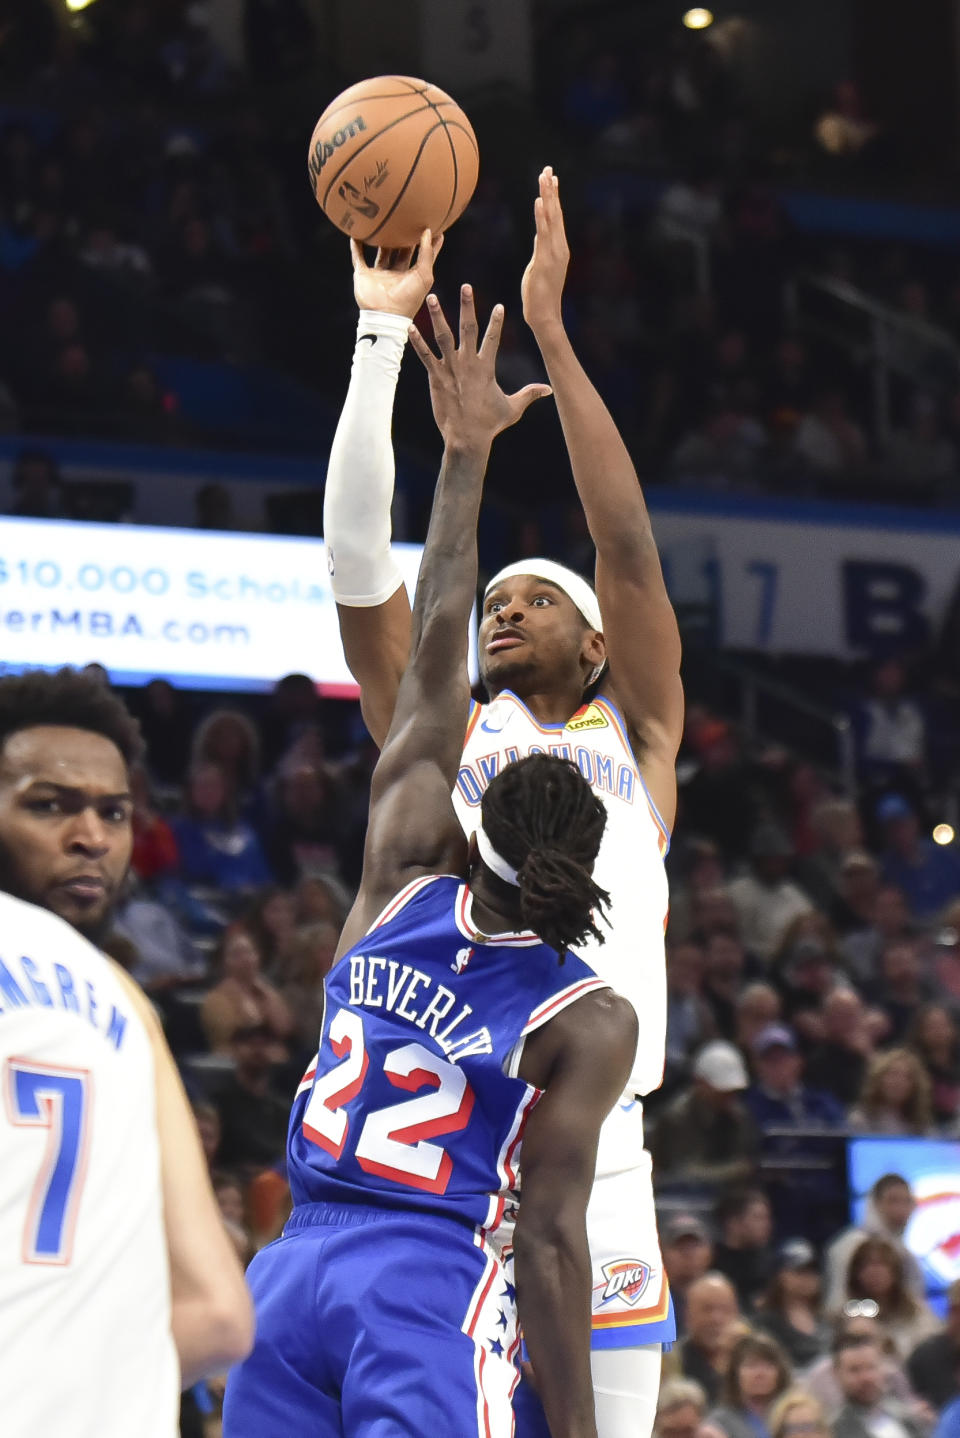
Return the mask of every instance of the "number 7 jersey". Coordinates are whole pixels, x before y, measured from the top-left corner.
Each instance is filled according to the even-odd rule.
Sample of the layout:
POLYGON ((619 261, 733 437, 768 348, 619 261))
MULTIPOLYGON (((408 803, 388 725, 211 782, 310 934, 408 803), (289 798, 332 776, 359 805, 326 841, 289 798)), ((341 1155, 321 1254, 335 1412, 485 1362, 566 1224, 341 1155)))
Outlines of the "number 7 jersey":
POLYGON ((298 1088, 287 1139, 289 1177, 295 1205, 317 1202, 346 1202, 445 1214, 494 1235, 511 1216, 524 1124, 541 1093, 514 1074, 522 1039, 585 994, 608 986, 572 953, 561 966, 556 953, 531 933, 480 934, 471 921, 471 892, 459 878, 429 875, 401 891, 362 940, 338 962, 327 978, 325 1015, 319 1051, 298 1088))

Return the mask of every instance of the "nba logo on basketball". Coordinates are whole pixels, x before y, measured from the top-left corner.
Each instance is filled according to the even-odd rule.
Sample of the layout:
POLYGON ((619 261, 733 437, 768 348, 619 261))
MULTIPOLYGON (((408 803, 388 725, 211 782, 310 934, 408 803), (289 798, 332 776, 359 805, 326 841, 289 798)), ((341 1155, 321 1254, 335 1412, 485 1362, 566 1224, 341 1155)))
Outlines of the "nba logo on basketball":
POLYGON ((602 1272, 607 1281, 600 1302, 605 1302, 618 1297, 631 1306, 637 1303, 647 1287, 651 1272, 650 1265, 635 1259, 620 1259, 603 1265, 602 1272))

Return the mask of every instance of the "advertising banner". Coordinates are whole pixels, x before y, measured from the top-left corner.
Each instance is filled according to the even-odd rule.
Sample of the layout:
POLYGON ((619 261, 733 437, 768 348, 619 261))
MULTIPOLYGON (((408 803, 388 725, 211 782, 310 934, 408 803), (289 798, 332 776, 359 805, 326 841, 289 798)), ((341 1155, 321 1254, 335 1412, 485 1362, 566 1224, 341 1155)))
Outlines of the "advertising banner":
MULTIPOLYGON (((287 672, 308 673, 328 696, 355 697, 357 690, 344 661, 322 540, 154 527, 0 518, 0 668, 9 672, 32 666, 102 664, 116 683, 139 685, 161 676, 180 687, 267 690, 287 672)), ((423 548, 397 544, 396 554, 412 596, 423 548)))
POLYGON ((718 646, 775 653, 805 653, 850 658, 865 657, 885 649, 913 650, 923 646, 937 632, 960 579, 960 515, 809 502, 790 504, 660 491, 649 494, 653 524, 671 594, 676 604, 712 612, 718 646))

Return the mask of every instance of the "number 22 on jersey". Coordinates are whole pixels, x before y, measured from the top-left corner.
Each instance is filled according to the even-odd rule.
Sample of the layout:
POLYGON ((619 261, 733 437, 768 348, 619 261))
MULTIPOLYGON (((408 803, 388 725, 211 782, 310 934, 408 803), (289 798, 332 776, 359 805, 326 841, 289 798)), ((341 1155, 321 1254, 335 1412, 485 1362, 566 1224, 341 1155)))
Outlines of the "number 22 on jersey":
MULTIPOLYGON (((388 1052, 382 1069, 390 1084, 418 1096, 368 1112, 354 1148, 354 1158, 365 1172, 394 1180, 402 1185, 437 1194, 445 1193, 452 1171, 452 1159, 442 1146, 428 1141, 463 1130, 469 1121, 475 1098, 464 1073, 454 1064, 438 1057, 420 1043, 412 1042, 388 1052)), ((303 1116, 304 1135, 339 1161, 350 1138, 349 1104, 359 1096, 367 1077, 369 1061, 361 1015, 342 1007, 331 1021, 328 1033, 331 1048, 341 1062, 316 1080, 303 1116)))
POLYGON ((22 1252, 23 1262, 63 1266, 70 1263, 76 1216, 85 1173, 92 1080, 87 1071, 37 1063, 25 1058, 10 1057, 4 1062, 2 1080, 5 1107, 8 1119, 15 1127, 47 1129, 49 1135, 33 1191, 25 1224, 22 1252))

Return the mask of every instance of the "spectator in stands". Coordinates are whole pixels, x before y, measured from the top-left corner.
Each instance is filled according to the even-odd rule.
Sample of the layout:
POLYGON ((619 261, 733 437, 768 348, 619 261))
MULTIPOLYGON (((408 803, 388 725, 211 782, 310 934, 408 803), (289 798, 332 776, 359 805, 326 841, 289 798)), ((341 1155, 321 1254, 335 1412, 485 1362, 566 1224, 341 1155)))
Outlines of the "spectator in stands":
POLYGON ((767 1334, 755 1333, 742 1338, 734 1345, 723 1387, 721 1404, 708 1414, 708 1421, 716 1425, 730 1438, 771 1438, 768 1420, 774 1404, 788 1389, 791 1379, 791 1370, 785 1355, 777 1342, 767 1334))
MULTIPOLYGON (((882 953, 894 943, 912 943, 915 937, 915 928, 903 890, 892 884, 879 885, 869 880, 869 893, 865 895, 865 902, 857 918, 857 928, 849 930, 841 944, 841 950, 852 977, 860 984, 865 984, 875 978, 881 965, 882 953)), ((880 874, 880 866, 870 858, 876 874, 880 874)), ((848 889, 845 893, 854 908, 855 901, 848 889)))
POLYGON ((956 1280, 948 1289, 946 1321, 942 1332, 930 1336, 917 1345, 907 1360, 907 1373, 915 1393, 937 1411, 960 1397, 960 1280, 956 1280))
POLYGON ((822 1037, 808 1055, 806 1072, 808 1080, 813 1087, 832 1095, 845 1109, 855 1103, 861 1093, 873 1047, 873 1042, 863 1001, 853 988, 835 987, 824 999, 819 1016, 822 1037))
POLYGON ((936 996, 956 1009, 960 1006, 960 902, 949 906, 943 917, 943 927, 938 930, 935 936, 932 969, 932 978, 937 991, 936 996))
POLYGON ((931 1080, 933 1117, 936 1124, 949 1125, 955 1122, 960 1108, 960 1036, 956 1020, 950 1010, 942 1004, 930 1003, 922 1006, 915 1014, 908 1033, 908 1044, 921 1060, 931 1080))
POLYGON ((656 1415, 653 1427, 654 1438, 696 1438, 697 1430, 706 1410, 706 1396, 701 1386, 690 1378, 666 1379, 661 1386, 658 1398, 656 1415))
POLYGON ((754 1125, 739 1097, 748 1084, 748 1076, 740 1052, 727 1041, 714 1040, 698 1051, 692 1066, 692 1086, 680 1095, 659 1115, 652 1150, 661 1182, 687 1182, 701 1184, 721 1184, 745 1180, 755 1167, 758 1142, 754 1125))
POLYGON ((758 420, 731 396, 710 406, 699 424, 683 437, 671 456, 671 467, 679 477, 689 479, 699 477, 703 482, 724 487, 749 480, 753 477, 767 441, 766 431, 758 420))
POLYGON ((197 1126, 205 1161, 211 1173, 215 1170, 221 1138, 221 1130, 219 1113, 215 1105, 205 1100, 193 1102, 191 1106, 197 1126))
POLYGON ((772 980, 780 990, 786 1020, 795 1025, 804 1038, 813 1040, 822 1034, 820 1016, 824 1002, 843 977, 840 954, 829 921, 819 912, 800 914, 789 924, 773 956, 769 967, 772 980))
POLYGON ((907 1181, 899 1174, 889 1173, 880 1177, 871 1188, 862 1222, 843 1231, 830 1244, 826 1253, 826 1278, 827 1282, 826 1305, 829 1312, 840 1312, 847 1289, 848 1270, 852 1256, 867 1237, 882 1237, 894 1245, 904 1262, 908 1288, 915 1297, 923 1297, 925 1285, 919 1265, 902 1239, 915 1207, 915 1201, 907 1181))
POLYGON ((828 1350, 830 1339, 830 1331, 822 1310, 821 1276, 818 1258, 813 1247, 806 1239, 787 1240, 778 1250, 772 1279, 763 1298, 756 1323, 779 1343, 796 1369, 806 1369, 828 1350))
POLYGON ((791 1389, 780 1398, 771 1411, 768 1422, 771 1438, 832 1438, 830 1427, 820 1404, 800 1389, 791 1389))
POLYGON ((849 1116, 850 1127, 858 1133, 927 1137, 933 1130, 931 1087, 929 1076, 916 1054, 906 1048, 893 1048, 874 1056, 871 1061, 860 1097, 849 1116))
POLYGON ((921 1438, 922 1430, 907 1410, 893 1399, 884 1396, 884 1379, 880 1348, 872 1339, 851 1333, 838 1338, 834 1352, 834 1365, 843 1400, 843 1404, 832 1421, 833 1438, 875 1438, 878 1433, 894 1438, 921 1438))
POLYGON ((113 933, 127 939, 134 947, 135 959, 130 971, 133 978, 151 995, 159 997, 167 991, 186 984, 194 984, 204 976, 205 966, 188 934, 181 925, 171 907, 151 895, 150 891, 129 879, 114 917, 113 933))
POLYGON ((314 733, 321 725, 321 702, 314 682, 305 674, 288 674, 278 681, 270 697, 269 706, 262 725, 264 763, 268 772, 282 759, 299 740, 314 733))
POLYGON ((894 941, 882 951, 873 981, 867 985, 867 992, 882 1011, 888 1023, 886 1038, 903 1044, 918 1014, 933 996, 932 986, 922 972, 916 939, 894 941))
POLYGON ((687 1296, 691 1285, 704 1276, 712 1266, 713 1251, 711 1239, 705 1224, 693 1213, 680 1213, 670 1218, 661 1230, 661 1238, 663 1257, 676 1317, 678 1336, 683 1337, 686 1331, 687 1296))
POLYGON ((712 839, 726 857, 738 859, 746 853, 755 819, 754 778, 751 767, 744 758, 740 741, 727 723, 714 719, 704 719, 691 736, 689 721, 687 738, 698 763, 693 775, 681 788, 681 802, 684 824, 692 833, 712 839))
POLYGON ((187 884, 207 886, 234 892, 256 888, 270 881, 271 875, 257 834, 249 823, 238 817, 234 795, 221 768, 207 762, 191 770, 188 782, 185 814, 174 818, 172 825, 181 857, 181 874, 187 884))
POLYGON ((278 1044, 288 1037, 293 1027, 291 1014, 283 997, 263 976, 259 951, 249 931, 239 926, 226 930, 215 953, 214 970, 223 976, 205 997, 201 1009, 201 1021, 211 1050, 216 1053, 230 1053, 237 1032, 253 1027, 263 1027, 278 1044))
POLYGON ((149 772, 156 784, 179 787, 189 760, 192 724, 185 697, 166 680, 157 679, 152 681, 141 691, 137 710, 142 732, 147 748, 149 772))
POLYGON ((691 907, 692 937, 696 942, 705 943, 715 932, 740 938, 738 914, 730 896, 728 887, 723 886, 705 890, 694 893, 691 907))
POLYGON ((841 474, 855 474, 862 468, 866 455, 866 441, 863 431, 849 413, 847 398, 841 388, 833 387, 822 391, 815 401, 810 411, 801 418, 794 435, 794 451, 815 476, 831 477, 841 474))
POLYGON ((863 834, 859 813, 855 804, 849 800, 832 797, 818 803, 811 813, 811 828, 816 847, 798 864, 797 878, 803 889, 821 910, 829 912, 837 901, 843 864, 849 853, 863 849, 863 834))
POLYGON ((328 921, 319 921, 296 928, 281 952, 278 968, 280 991, 293 1016, 295 1037, 310 1051, 315 1049, 323 1018, 323 982, 333 963, 340 935, 338 928, 328 921))
POLYGON ((219 767, 241 811, 256 819, 256 814, 250 811, 256 796, 260 773, 260 745, 257 730, 247 716, 235 709, 219 709, 209 714, 202 722, 195 733, 192 748, 192 766, 196 768, 208 764, 219 767))
POLYGON ((842 856, 838 868, 835 893, 828 909, 836 930, 840 935, 856 935, 873 927, 876 921, 877 902, 880 891, 880 866, 874 857, 861 849, 852 849, 842 856))
POLYGON ((911 1293, 907 1284, 905 1264, 900 1249, 885 1238, 870 1236, 861 1242, 850 1257, 844 1302, 875 1302, 882 1328, 891 1339, 902 1361, 906 1360, 914 1348, 924 1339, 940 1329, 940 1325, 925 1301, 911 1293))
POLYGON ((717 1402, 730 1355, 727 1333, 739 1316, 735 1291, 729 1280, 719 1273, 708 1273, 691 1285, 687 1295, 687 1334, 676 1346, 665 1366, 665 1372, 675 1372, 698 1382, 706 1394, 709 1403, 717 1402))
POLYGON ((285 883, 292 883, 307 874, 327 872, 337 874, 340 868, 342 847, 346 840, 341 789, 329 768, 321 763, 292 760, 283 765, 277 777, 274 811, 269 843, 269 852, 278 877, 285 883))
POLYGON ((851 162, 868 153, 877 142, 881 132, 878 124, 867 115, 859 86, 852 79, 836 83, 831 99, 817 120, 814 133, 818 143, 826 155, 851 162))
POLYGON ((876 813, 883 823, 886 842, 884 873, 888 882, 899 886, 904 893, 914 915, 923 920, 931 919, 950 902, 960 896, 960 860, 953 844, 944 847, 921 835, 920 824, 915 810, 901 795, 893 794, 882 800, 876 813))
POLYGON ((695 837, 686 842, 682 855, 682 876, 670 865, 671 894, 670 913, 671 938, 678 942, 688 939, 693 931, 693 901, 695 895, 721 888, 725 881, 725 869, 719 848, 712 840, 695 837))
POLYGON ((753 1044, 754 1083, 746 1093, 746 1104, 761 1132, 761 1153, 769 1176, 768 1188, 780 1231, 804 1236, 819 1242, 825 1238, 836 1221, 833 1215, 841 1197, 826 1155, 832 1153, 833 1145, 821 1132, 842 1124, 844 1112, 833 1097, 803 1084, 803 1062, 792 1030, 776 1025, 762 1031, 753 1044))
POLYGON ((726 1039, 732 1039, 735 1033, 737 1006, 747 962, 742 943, 734 932, 717 929, 707 936, 704 949, 705 966, 702 990, 703 998, 711 1014, 716 1032, 726 1039))
POLYGON ((133 802, 133 847, 131 867, 140 878, 147 881, 178 872, 180 865, 180 856, 175 836, 170 826, 159 814, 154 805, 146 769, 138 764, 130 770, 130 791, 133 802))
POLYGON ((903 1367, 892 1343, 885 1333, 877 1317, 842 1315, 835 1323, 829 1353, 817 1361, 806 1371, 801 1380, 802 1389, 816 1400, 827 1414, 835 1414, 843 1404, 843 1394, 838 1381, 835 1363, 835 1353, 838 1342, 848 1336, 857 1336, 877 1345, 881 1355, 881 1369, 884 1395, 892 1398, 904 1405, 911 1405, 915 1400, 903 1367))
POLYGON ((342 930, 350 905, 349 894, 345 887, 330 875, 308 875, 299 882, 294 893, 296 920, 298 925, 316 922, 329 922, 342 930))
POLYGON ((761 1031, 754 1042, 752 1049, 756 1079, 747 1093, 747 1105, 761 1129, 772 1127, 801 1127, 805 1124, 828 1125, 840 1123, 843 1117, 842 1109, 833 1097, 806 1086, 802 1081, 804 1066, 794 1033, 787 1026, 773 1025, 761 1031))
MULTIPOLYGON (((926 721, 918 701, 907 695, 907 673, 902 663, 891 657, 876 666, 871 677, 871 697, 864 701, 856 717, 860 738, 860 758, 863 776, 872 782, 885 784, 903 782, 912 788, 925 765, 926 721)), ((882 821, 899 816, 902 806, 890 805, 889 814, 882 812, 882 803, 877 815, 882 821)), ((902 796, 889 795, 888 800, 902 796)))
POLYGON ((714 1020, 701 992, 704 962, 703 949, 695 943, 668 944, 667 957, 667 1024, 665 1086, 669 1088, 681 1077, 686 1077, 690 1055, 715 1034, 714 1020))
POLYGON ((272 977, 277 977, 281 956, 294 935, 297 926, 295 901, 291 892, 279 886, 270 885, 258 894, 243 917, 243 926, 251 935, 259 951, 264 972, 272 977))
POLYGON ((812 908, 810 901, 788 876, 794 854, 793 845, 784 831, 776 826, 768 824, 756 829, 751 840, 751 872, 733 880, 728 891, 739 918, 740 930, 746 949, 764 962, 769 962, 791 921, 812 908))
POLYGON ((714 1268, 726 1276, 734 1286, 741 1309, 746 1314, 751 1314, 768 1286, 774 1268, 774 1251, 771 1245, 773 1223, 770 1201, 760 1188, 738 1187, 721 1194, 714 1209, 714 1217, 719 1237, 714 1247, 714 1268))
POLYGON ((236 1170, 269 1167, 284 1155, 290 1103, 289 1094, 277 1092, 271 1078, 276 1065, 276 1045, 274 1036, 268 1025, 254 1024, 234 1032, 231 1049, 235 1067, 217 1098, 222 1128, 220 1162, 236 1170))
POLYGON ((768 982, 758 981, 745 986, 736 1003, 735 1043, 745 1053, 750 1053, 755 1039, 762 1030, 781 1021, 782 1017, 782 1001, 776 989, 768 982))
POLYGON ((214 1176, 213 1187, 224 1224, 242 1262, 245 1268, 253 1258, 255 1249, 246 1218, 243 1189, 242 1184, 232 1175, 225 1172, 214 1176))

